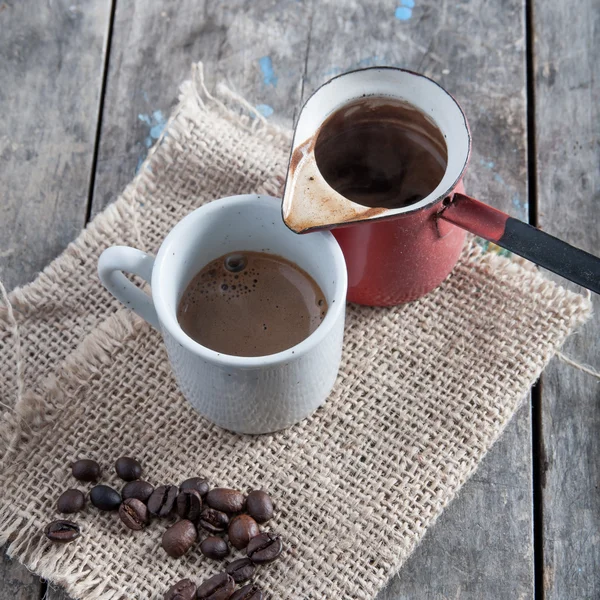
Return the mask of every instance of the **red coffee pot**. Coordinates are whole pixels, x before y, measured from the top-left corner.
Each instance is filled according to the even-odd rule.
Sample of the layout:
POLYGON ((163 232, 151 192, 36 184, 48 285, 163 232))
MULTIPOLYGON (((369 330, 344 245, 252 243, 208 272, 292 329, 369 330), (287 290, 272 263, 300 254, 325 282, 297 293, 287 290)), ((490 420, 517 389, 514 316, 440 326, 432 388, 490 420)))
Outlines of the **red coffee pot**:
POLYGON ((331 228, 344 253, 348 270, 348 300, 366 305, 389 306, 411 301, 424 295, 440 284, 456 264, 464 245, 465 231, 470 231, 600 294, 600 260, 502 212, 465 195, 462 180, 470 156, 471 137, 466 117, 456 100, 434 81, 420 74, 397 68, 376 67, 351 72, 338 76, 322 86, 305 103, 297 123, 283 198, 283 218, 288 227, 298 233, 331 228), (412 105, 430 118, 444 135, 447 148, 447 165, 443 178, 432 192, 420 201, 398 208, 369 208, 348 200, 329 185, 319 170, 314 151, 321 127, 329 116, 349 103, 368 96, 387 97, 412 105))

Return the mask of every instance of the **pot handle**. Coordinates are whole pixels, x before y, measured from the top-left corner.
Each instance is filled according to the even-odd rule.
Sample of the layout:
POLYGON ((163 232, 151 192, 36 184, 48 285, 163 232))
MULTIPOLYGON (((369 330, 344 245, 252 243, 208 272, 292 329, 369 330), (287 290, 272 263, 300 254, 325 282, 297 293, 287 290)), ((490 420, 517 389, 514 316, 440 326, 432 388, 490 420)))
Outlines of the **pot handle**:
POLYGON ((443 210, 436 216, 476 235, 492 242, 600 295, 600 258, 579 249, 528 224, 513 218, 507 214, 464 194, 456 193, 451 197, 446 198, 443 203, 443 210))

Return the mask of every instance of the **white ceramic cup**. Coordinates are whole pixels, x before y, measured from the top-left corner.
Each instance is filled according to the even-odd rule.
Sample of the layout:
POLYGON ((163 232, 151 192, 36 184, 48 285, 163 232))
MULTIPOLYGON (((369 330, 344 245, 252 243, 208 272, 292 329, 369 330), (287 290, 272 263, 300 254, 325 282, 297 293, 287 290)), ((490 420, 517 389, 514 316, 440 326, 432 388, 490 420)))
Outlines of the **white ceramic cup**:
POLYGON ((192 212, 178 223, 163 241, 156 258, 132 247, 117 246, 106 249, 99 259, 98 270, 102 283, 120 301, 162 332, 173 371, 183 394, 197 411, 221 427, 240 433, 259 434, 283 429, 310 415, 326 400, 336 379, 342 350, 347 284, 347 274, 343 254, 331 232, 319 232, 302 235, 295 234, 286 227, 281 216, 281 200, 269 196, 240 195, 213 201, 192 212), (324 292, 329 309, 320 326, 302 342, 279 353, 257 357, 241 357, 221 354, 197 343, 181 329, 176 316, 179 300, 190 281, 206 264, 224 254, 242 250, 273 253, 292 261, 310 274, 324 292), (151 297, 128 280, 122 272, 134 273, 151 283, 151 297))

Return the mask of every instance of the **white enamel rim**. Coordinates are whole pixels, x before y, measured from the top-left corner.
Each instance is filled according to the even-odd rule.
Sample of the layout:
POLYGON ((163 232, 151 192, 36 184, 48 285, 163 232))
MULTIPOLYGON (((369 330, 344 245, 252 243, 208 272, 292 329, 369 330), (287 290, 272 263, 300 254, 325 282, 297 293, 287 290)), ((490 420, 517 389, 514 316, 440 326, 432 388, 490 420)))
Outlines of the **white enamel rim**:
MULTIPOLYGON (((405 100, 426 114, 444 134, 448 151, 448 164, 444 176, 436 188, 427 196, 417 203, 394 209, 387 210, 381 214, 359 219, 347 224, 384 219, 416 212, 440 202, 450 194, 461 180, 469 163, 472 146, 471 133, 465 113, 456 99, 436 81, 424 75, 407 69, 383 66, 352 70, 334 77, 315 90, 303 105, 294 137, 292 151, 311 136, 303 135, 297 136, 304 109, 311 108, 311 103, 319 103, 319 96, 329 87, 340 86, 345 78, 349 88, 355 87, 355 91, 347 94, 322 117, 321 123, 335 111, 354 100, 369 96, 386 97, 405 100), (451 118, 460 124, 460 139, 451 139, 448 133, 448 128, 443 126, 438 119, 422 106, 403 97, 401 88, 395 89, 390 81, 381 84, 381 88, 376 84, 370 89, 361 88, 361 79, 373 79, 373 74, 380 74, 387 78, 395 73, 403 77, 416 78, 431 86, 432 93, 439 94, 447 102, 452 113, 451 118)), ((333 194, 338 194, 327 182, 321 173, 322 181, 333 194)), ((315 162, 317 170, 319 165, 315 162)))
POLYGON ((169 255, 185 242, 188 232, 196 221, 226 207, 232 210, 238 206, 251 201, 256 204, 261 203, 271 209, 277 217, 281 218, 280 208, 281 200, 267 196, 249 194, 223 198, 209 203, 195 210, 181 220, 170 232, 162 243, 155 260, 151 280, 152 298, 160 323, 181 346, 211 363, 230 368, 261 368, 279 365, 299 358, 320 344, 329 333, 346 306, 347 274, 345 260, 340 247, 332 234, 326 230, 301 235, 320 236, 327 246, 336 274, 335 290, 326 315, 319 327, 309 336, 298 344, 278 353, 254 357, 241 357, 216 352, 196 342, 183 331, 178 323, 175 310, 168 306, 160 291, 162 272, 169 255), (275 204, 272 200, 278 200, 279 204, 275 204))

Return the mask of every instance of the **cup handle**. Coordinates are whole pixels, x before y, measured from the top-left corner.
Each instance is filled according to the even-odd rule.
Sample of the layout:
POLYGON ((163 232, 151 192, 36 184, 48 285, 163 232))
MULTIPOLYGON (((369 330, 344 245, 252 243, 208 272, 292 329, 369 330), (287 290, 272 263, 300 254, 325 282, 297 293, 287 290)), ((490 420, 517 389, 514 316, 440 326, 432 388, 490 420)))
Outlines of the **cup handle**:
POLYGON ((139 276, 150 284, 154 262, 154 257, 137 249, 126 246, 113 246, 103 251, 98 262, 98 274, 102 283, 112 295, 127 307, 131 309, 155 328, 159 330, 159 323, 156 311, 151 297, 126 278, 123 272, 131 273, 139 276))

